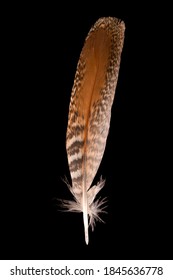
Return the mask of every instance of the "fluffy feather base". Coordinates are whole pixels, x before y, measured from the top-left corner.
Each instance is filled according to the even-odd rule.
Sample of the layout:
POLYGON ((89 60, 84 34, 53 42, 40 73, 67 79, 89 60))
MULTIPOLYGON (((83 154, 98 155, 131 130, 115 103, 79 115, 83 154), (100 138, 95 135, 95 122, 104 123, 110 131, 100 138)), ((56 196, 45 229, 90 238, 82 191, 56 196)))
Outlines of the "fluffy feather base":
MULTIPOLYGON (((95 201, 96 196, 98 193, 103 187, 105 183, 105 180, 101 179, 103 178, 101 177, 99 182, 88 190, 87 192, 88 202, 88 210, 89 226, 91 226, 93 232, 96 222, 97 221, 104 222, 100 217, 101 212, 102 213, 106 213, 105 209, 106 207, 105 203, 108 202, 106 198, 101 199, 101 198, 96 199, 95 201)), ((77 196, 75 193, 72 186, 71 186, 66 178, 63 181, 65 182, 73 196, 73 200, 61 200, 61 206, 65 211, 72 212, 79 212, 77 213, 83 212, 82 198, 83 197, 78 194, 77 196)))

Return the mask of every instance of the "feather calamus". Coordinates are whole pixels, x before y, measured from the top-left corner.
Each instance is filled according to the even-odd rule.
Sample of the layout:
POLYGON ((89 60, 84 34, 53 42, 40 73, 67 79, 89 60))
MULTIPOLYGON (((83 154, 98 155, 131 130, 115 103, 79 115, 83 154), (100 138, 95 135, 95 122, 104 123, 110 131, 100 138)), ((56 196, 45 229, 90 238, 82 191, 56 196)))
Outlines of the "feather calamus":
POLYGON ((110 124, 111 113, 111 109, 115 93, 119 70, 122 49, 123 47, 125 26, 124 22, 116 18, 108 17, 98 19, 87 35, 78 63, 72 90, 70 103, 66 139, 66 146, 68 161, 72 183, 72 187, 66 182, 75 199, 72 201, 63 200, 62 205, 68 211, 79 212, 83 212, 84 231, 86 245, 89 241, 88 230, 90 224, 93 230, 96 220, 101 220, 99 215, 103 210, 104 199, 95 201, 95 197, 104 185, 105 181, 101 179, 96 185, 92 186, 91 185, 101 162, 105 148, 110 124))

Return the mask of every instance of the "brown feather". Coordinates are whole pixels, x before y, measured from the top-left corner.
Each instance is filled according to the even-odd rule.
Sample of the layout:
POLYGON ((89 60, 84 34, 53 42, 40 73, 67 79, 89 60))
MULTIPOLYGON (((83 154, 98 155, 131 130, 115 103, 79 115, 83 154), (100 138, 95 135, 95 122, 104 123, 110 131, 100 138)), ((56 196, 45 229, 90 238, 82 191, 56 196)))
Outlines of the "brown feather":
POLYGON ((86 244, 88 241, 88 216, 89 214, 91 227, 95 223, 94 219, 99 219, 98 215, 102 210, 98 207, 102 207, 103 202, 94 201, 95 197, 104 184, 103 180, 95 186, 91 187, 91 185, 98 169, 104 152, 110 124, 111 113, 111 109, 115 93, 119 70, 121 54, 123 46, 125 25, 124 22, 114 18, 109 17, 107 18, 100 18, 91 29, 85 41, 78 63, 70 102, 68 123, 66 139, 66 146, 69 166, 72 182, 72 186, 70 189, 74 196, 75 202, 65 202, 64 205, 72 211, 83 212, 86 244))

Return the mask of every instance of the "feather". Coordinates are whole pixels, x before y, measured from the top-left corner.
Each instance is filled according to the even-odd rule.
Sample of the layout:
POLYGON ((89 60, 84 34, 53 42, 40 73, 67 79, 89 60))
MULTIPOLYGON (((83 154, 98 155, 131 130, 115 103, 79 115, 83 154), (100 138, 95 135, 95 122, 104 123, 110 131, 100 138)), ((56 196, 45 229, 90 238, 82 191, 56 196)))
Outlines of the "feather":
POLYGON ((72 181, 72 186, 67 182, 69 188, 74 197, 74 201, 63 200, 63 207, 69 211, 78 212, 83 212, 84 231, 86 245, 89 241, 88 230, 89 225, 94 229, 95 221, 100 220, 99 214, 104 211, 104 207, 105 199, 95 201, 95 197, 102 188, 105 182, 102 178, 96 185, 91 186, 98 169, 103 156, 110 124, 112 102, 114 98, 120 64, 121 53, 123 47, 125 26, 124 22, 116 18, 107 17, 105 18, 100 18, 90 30, 86 38, 78 63, 72 90, 69 110, 67 131, 66 138, 66 146, 69 168, 72 181))

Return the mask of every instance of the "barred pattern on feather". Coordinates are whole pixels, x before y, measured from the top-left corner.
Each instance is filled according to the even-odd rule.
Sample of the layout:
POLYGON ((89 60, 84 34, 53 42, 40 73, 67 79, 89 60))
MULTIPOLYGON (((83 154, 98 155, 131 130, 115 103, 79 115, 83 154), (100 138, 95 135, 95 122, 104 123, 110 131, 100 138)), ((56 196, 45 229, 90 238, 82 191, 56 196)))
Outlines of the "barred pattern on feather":
POLYGON ((99 215, 103 210, 104 199, 95 201, 95 197, 104 185, 105 181, 101 179, 96 186, 91 186, 92 183, 100 164, 105 149, 110 123, 111 113, 111 109, 115 93, 120 64, 121 54, 123 46, 125 26, 124 22, 116 18, 106 17, 108 18, 100 18, 90 30, 84 44, 78 63, 70 101, 67 132, 66 139, 66 146, 68 161, 72 182, 72 187, 67 183, 71 192, 74 197, 73 201, 64 200, 63 205, 68 211, 79 212, 83 212, 84 229, 86 245, 89 241, 88 230, 90 224, 93 230, 96 220, 101 220, 99 215))

